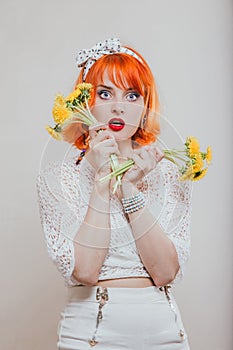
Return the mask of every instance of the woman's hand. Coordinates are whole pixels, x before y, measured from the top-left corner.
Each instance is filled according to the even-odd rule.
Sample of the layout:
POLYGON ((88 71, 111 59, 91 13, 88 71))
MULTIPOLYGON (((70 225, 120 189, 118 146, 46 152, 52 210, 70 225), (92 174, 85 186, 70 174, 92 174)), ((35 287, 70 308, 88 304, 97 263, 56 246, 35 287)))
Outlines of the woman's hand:
POLYGON ((164 153, 154 144, 152 145, 143 146, 139 149, 135 149, 132 154, 129 158, 130 159, 134 160, 135 164, 128 170, 125 172, 122 178, 122 181, 130 182, 134 184, 134 185, 152 170, 156 167, 157 163, 161 161, 164 156, 164 153))
POLYGON ((108 131, 108 127, 104 124, 100 124, 89 127, 89 138, 90 136, 89 144, 89 149, 87 158, 95 169, 97 173, 99 178, 108 174, 111 172, 110 154, 115 153, 113 154, 120 155, 117 142, 112 134, 108 131))

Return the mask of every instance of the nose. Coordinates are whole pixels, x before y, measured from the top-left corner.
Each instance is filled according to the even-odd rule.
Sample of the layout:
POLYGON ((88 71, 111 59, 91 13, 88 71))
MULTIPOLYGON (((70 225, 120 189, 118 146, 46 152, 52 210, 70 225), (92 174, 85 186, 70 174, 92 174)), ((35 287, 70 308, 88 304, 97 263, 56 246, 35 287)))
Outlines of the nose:
POLYGON ((125 113, 125 109, 124 104, 120 102, 117 102, 112 104, 112 108, 111 109, 113 114, 120 115, 121 115, 125 113))

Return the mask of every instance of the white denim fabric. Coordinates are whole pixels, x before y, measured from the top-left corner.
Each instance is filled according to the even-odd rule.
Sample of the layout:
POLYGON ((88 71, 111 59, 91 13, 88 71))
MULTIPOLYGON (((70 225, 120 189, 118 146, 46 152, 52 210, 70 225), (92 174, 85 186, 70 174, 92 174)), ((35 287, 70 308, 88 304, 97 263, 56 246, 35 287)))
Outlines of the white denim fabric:
POLYGON ((164 291, 155 286, 140 288, 108 288, 104 291, 103 287, 93 286, 76 286, 68 288, 68 296, 66 306, 62 313, 58 328, 58 341, 57 345, 59 350, 84 350, 88 349, 101 350, 118 350, 122 349, 129 350, 190 350, 187 334, 184 327, 179 310, 171 291, 169 291, 170 303, 164 291), (99 302, 96 296, 97 290, 104 294, 99 295, 99 302), (98 318, 99 310, 102 317, 98 318), (101 301, 105 301, 101 305, 101 301))

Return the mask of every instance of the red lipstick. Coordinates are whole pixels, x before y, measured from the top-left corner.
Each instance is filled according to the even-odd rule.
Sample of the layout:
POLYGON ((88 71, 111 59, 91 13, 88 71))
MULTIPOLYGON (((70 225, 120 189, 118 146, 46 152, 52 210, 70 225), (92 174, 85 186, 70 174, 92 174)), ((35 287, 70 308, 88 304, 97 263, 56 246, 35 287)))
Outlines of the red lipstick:
POLYGON ((125 125, 125 123, 123 119, 119 118, 113 118, 109 120, 108 124, 109 128, 113 130, 114 131, 119 131, 123 129, 125 125))

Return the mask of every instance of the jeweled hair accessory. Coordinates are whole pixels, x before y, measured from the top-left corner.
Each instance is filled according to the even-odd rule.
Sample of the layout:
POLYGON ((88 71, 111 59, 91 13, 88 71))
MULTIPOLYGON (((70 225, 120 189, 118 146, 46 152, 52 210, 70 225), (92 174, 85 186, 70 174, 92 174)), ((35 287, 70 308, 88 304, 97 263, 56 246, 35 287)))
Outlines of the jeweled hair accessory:
POLYGON ((111 38, 99 43, 98 43, 90 49, 84 49, 80 50, 76 58, 76 62, 78 67, 84 67, 83 74, 83 81, 85 81, 86 76, 88 72, 91 67, 95 62, 96 61, 104 55, 118 53, 125 53, 129 55, 134 57, 142 63, 142 59, 131 50, 122 46, 118 38, 111 38))

